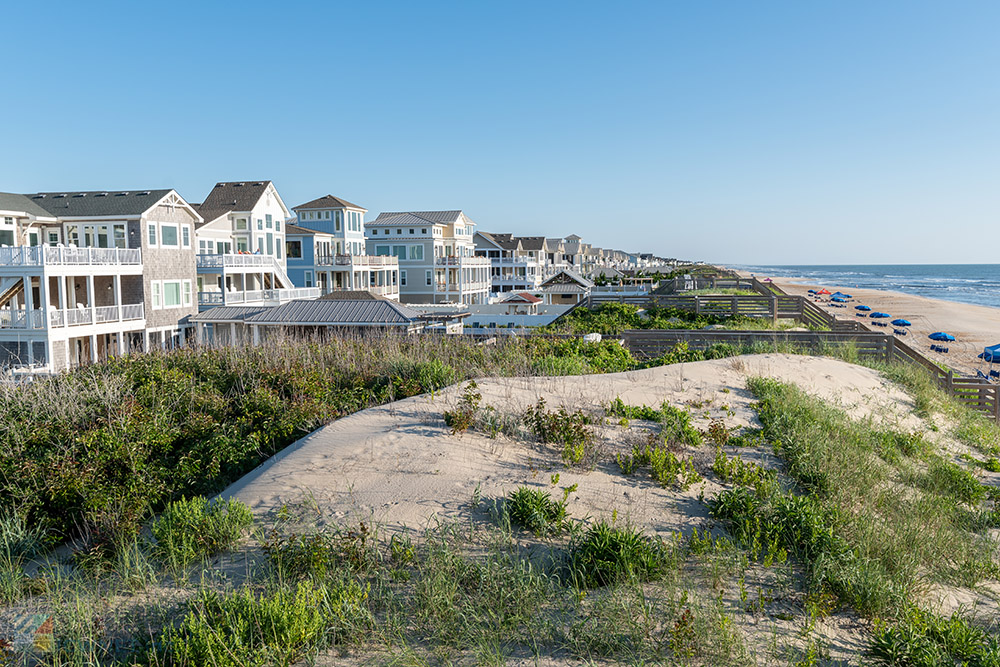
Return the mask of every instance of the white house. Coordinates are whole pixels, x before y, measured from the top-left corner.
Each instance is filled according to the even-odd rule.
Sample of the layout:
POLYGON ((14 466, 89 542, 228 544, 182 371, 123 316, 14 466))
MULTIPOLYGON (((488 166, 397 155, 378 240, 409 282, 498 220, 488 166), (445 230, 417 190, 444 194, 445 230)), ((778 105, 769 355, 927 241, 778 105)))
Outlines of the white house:
POLYGON ((395 257, 399 265, 400 300, 405 303, 460 303, 465 304, 486 303, 491 289, 490 260, 485 257, 476 257, 474 244, 475 224, 460 210, 443 211, 403 212, 381 213, 375 220, 364 224, 368 234, 367 246, 369 255, 395 257))

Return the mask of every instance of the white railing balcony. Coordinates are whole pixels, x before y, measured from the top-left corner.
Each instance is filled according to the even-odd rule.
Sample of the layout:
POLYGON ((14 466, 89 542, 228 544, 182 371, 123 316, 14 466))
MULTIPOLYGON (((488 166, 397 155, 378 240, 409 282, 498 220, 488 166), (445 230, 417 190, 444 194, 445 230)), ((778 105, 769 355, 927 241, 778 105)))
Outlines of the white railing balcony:
POLYGON ((394 267, 398 265, 398 258, 393 256, 371 255, 341 255, 317 255, 315 259, 315 265, 320 266, 346 266, 369 267, 394 267))
POLYGON ((247 291, 232 291, 224 292, 220 291, 198 292, 198 302, 199 306, 262 305, 279 305, 295 299, 314 299, 320 296, 320 288, 296 288, 290 289, 253 290, 247 291))
POLYGON ((69 265, 76 266, 121 266, 125 265, 138 266, 142 264, 141 249, 56 247, 44 246, 0 247, 0 268, 21 267, 61 266, 69 265))
POLYGON ((49 323, 52 328, 70 327, 75 326, 139 320, 144 319, 144 304, 137 304, 117 305, 91 308, 87 307, 61 310, 53 309, 49 311, 49 323))
POLYGON ((197 269, 252 268, 274 268, 278 260, 270 255, 236 254, 198 254, 196 260, 197 269))
POLYGON ((30 311, 23 309, 4 309, 0 310, 0 329, 40 329, 44 328, 43 310, 37 309, 30 311))
POLYGON ((484 257, 468 257, 446 256, 444 257, 435 257, 435 265, 440 266, 485 267, 491 266, 491 259, 484 257))

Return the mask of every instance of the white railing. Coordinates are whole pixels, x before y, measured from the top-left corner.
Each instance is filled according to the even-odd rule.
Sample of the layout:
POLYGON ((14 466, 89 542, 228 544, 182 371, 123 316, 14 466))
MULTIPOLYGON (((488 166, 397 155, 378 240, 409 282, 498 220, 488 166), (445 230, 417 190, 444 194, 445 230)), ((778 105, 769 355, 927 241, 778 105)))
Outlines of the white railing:
POLYGON ((12 328, 21 329, 40 329, 44 327, 43 311, 39 309, 35 309, 30 312, 23 308, 21 309, 4 309, 0 310, 0 329, 8 329, 12 328))
POLYGON ((398 258, 392 256, 370 255, 342 255, 319 255, 315 257, 315 265, 320 266, 365 266, 367 267, 398 266, 398 258))
POLYGON ((198 302, 200 306, 241 305, 245 304, 260 305, 271 305, 284 303, 296 299, 303 299, 318 298, 320 294, 320 288, 297 288, 291 289, 260 290, 220 292, 198 292, 198 302))
POLYGON ((46 246, 16 247, 0 248, 0 268, 53 265, 100 266, 131 265, 142 265, 141 249, 52 247, 46 246))
POLYGON ((144 319, 144 304, 136 304, 116 305, 92 308, 58 309, 49 310, 49 325, 53 328, 138 320, 144 319))
POLYGON ((465 257, 448 256, 444 257, 435 257, 435 265, 442 266, 463 266, 488 267, 491 263, 491 259, 484 257, 465 257))
POLYGON ((492 258, 491 262, 495 264, 514 265, 524 265, 526 266, 539 264, 539 260, 531 257, 502 257, 498 258, 492 258))
POLYGON ((196 260, 197 268, 219 268, 240 267, 273 268, 276 264, 276 259, 269 255, 235 254, 198 254, 196 260))

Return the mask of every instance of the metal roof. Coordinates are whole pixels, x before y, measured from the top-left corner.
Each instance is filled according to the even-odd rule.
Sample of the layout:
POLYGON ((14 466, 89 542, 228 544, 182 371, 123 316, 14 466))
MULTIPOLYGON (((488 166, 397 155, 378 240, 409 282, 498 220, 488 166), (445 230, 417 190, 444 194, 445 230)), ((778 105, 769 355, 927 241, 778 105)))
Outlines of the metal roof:
POLYGON ((143 214, 173 190, 170 189, 151 190, 105 191, 62 191, 38 193, 25 195, 41 208, 56 217, 136 216, 143 214))
POLYGON ((376 225, 391 225, 452 224, 464 221, 470 224, 476 224, 463 215, 461 210, 443 211, 401 212, 382 212, 374 221, 366 223, 367 226, 376 225))
POLYGON ((268 309, 245 320, 251 324, 273 324, 278 325, 321 326, 408 325, 421 318, 421 314, 417 311, 388 300, 367 300, 298 300, 268 309))
POLYGON ((337 197, 328 194, 328 195, 315 199, 311 201, 292 208, 293 211, 303 210, 318 209, 352 208, 367 212, 367 209, 337 197))
POLYGON ((218 306, 201 313, 191 316, 190 321, 195 322, 240 322, 245 320, 249 317, 260 313, 268 308, 264 306, 218 306))

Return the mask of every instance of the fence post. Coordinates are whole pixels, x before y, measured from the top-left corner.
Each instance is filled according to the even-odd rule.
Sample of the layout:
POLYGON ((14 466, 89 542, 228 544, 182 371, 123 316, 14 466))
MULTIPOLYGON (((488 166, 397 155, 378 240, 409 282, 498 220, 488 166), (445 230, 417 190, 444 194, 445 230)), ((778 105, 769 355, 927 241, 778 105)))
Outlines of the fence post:
POLYGON ((885 335, 887 336, 886 355, 885 362, 890 364, 893 360, 895 355, 895 340, 894 336, 885 335))
POLYGON ((777 298, 773 294, 770 298, 770 304, 772 320, 772 325, 775 326, 777 325, 778 313, 777 298))
POLYGON ((946 377, 947 387, 947 391, 950 397, 954 395, 954 376, 953 372, 950 368, 947 373, 947 379, 946 377))
POLYGON ((731 300, 731 304, 732 316, 735 316, 739 314, 738 301, 738 296, 733 296, 731 300))
POLYGON ((700 298, 697 294, 694 298, 695 302, 695 314, 700 314, 701 310, 700 305, 701 305, 700 298))

